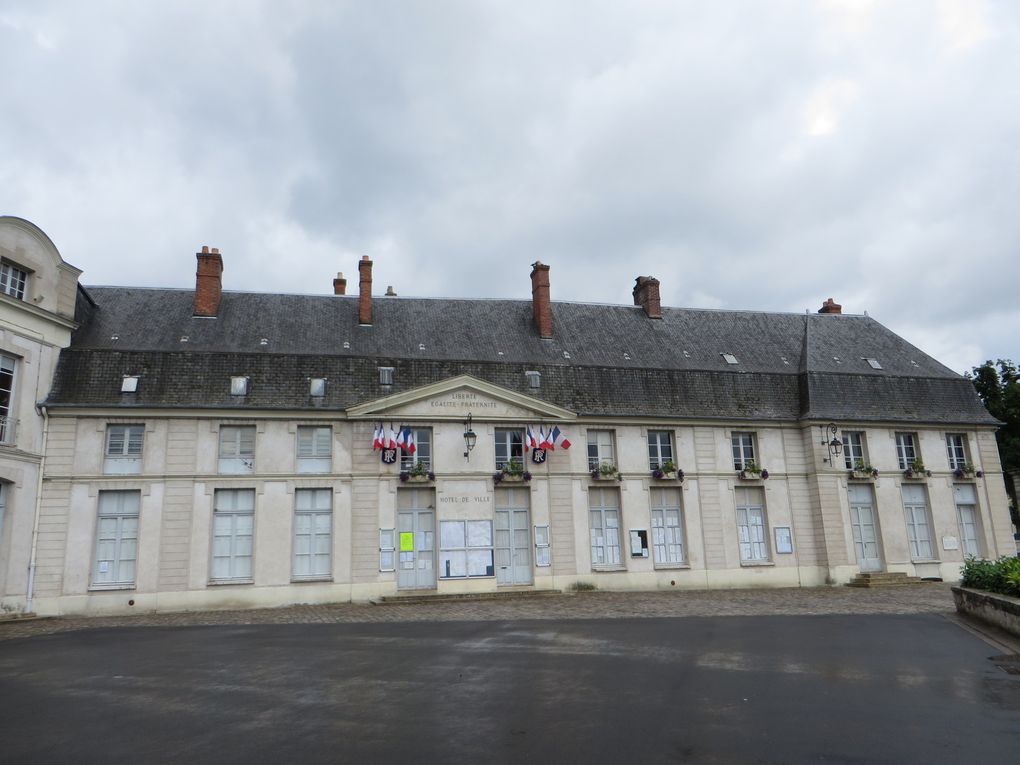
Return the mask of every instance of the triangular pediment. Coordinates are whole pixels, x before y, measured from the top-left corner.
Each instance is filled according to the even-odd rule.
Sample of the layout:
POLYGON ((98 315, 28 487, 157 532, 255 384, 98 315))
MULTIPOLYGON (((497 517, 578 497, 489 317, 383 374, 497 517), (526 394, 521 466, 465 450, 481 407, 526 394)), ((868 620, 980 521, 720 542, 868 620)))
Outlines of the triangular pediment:
POLYGON ((365 403, 348 409, 347 414, 350 419, 401 418, 448 420, 463 420, 470 414, 475 420, 516 421, 535 419, 568 421, 577 418, 573 412, 549 403, 467 375, 462 375, 450 379, 365 403))

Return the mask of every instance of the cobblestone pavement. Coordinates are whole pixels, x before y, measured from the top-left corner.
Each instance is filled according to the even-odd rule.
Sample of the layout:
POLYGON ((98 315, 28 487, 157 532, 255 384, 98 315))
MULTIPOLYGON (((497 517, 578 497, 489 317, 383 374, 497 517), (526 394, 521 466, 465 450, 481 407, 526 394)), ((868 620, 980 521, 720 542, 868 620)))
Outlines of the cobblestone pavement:
POLYGON ((0 641, 70 631, 102 628, 179 626, 444 621, 561 620, 709 616, 950 613, 955 610, 949 584, 925 583, 878 589, 835 587, 737 590, 645 592, 587 592, 529 599, 477 601, 473 600, 387 605, 354 604, 304 605, 267 609, 166 613, 148 613, 125 616, 51 618, 0 622, 0 641))

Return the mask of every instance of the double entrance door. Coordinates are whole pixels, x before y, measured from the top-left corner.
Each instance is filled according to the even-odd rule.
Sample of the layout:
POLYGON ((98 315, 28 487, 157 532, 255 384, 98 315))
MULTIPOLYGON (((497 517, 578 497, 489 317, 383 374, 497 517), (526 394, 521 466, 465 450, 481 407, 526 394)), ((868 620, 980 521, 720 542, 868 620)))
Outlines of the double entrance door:
POLYGON ((875 572, 882 570, 882 565, 875 514, 872 488, 870 484, 850 484, 849 489, 849 499, 851 524, 858 565, 862 572, 875 572))
POLYGON ((530 493, 528 489, 518 488, 500 488, 495 491, 495 535, 494 539, 495 571, 498 585, 530 585, 533 581, 530 522, 530 493))
POLYGON ((397 553, 398 589, 434 589, 436 585, 435 558, 435 526, 434 493, 431 488, 400 488, 398 492, 397 531, 397 553))

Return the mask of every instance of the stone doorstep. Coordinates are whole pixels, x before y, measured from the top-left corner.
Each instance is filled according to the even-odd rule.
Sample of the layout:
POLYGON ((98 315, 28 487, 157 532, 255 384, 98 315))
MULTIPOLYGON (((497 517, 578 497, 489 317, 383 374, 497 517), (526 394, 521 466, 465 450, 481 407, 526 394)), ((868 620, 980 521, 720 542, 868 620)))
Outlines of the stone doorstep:
POLYGON ((562 590, 548 589, 550 590, 512 590, 492 592, 454 593, 426 593, 391 596, 384 596, 368 601, 373 605, 416 604, 467 601, 504 600, 531 599, 562 595, 562 590))
POLYGON ((867 572, 858 574, 855 578, 846 584, 846 586, 859 588, 890 587, 913 585, 923 583, 920 578, 909 576, 901 572, 867 572))

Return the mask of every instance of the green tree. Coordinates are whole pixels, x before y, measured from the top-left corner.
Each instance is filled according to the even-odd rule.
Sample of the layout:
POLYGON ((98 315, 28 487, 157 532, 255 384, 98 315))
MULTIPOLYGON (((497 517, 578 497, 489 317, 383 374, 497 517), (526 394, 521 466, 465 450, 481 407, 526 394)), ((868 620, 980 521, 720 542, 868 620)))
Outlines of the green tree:
MULTIPOLYGON (((1020 470, 1020 374, 1016 365, 1012 360, 1000 359, 993 363, 990 359, 978 367, 974 368, 970 377, 982 401, 993 416, 1004 423, 996 434, 1001 463, 1005 471, 1020 470)), ((1017 514, 1017 501, 1011 481, 1007 479, 1006 485, 1011 494, 1012 504, 1011 512, 1014 523, 1019 526, 1017 514)))

